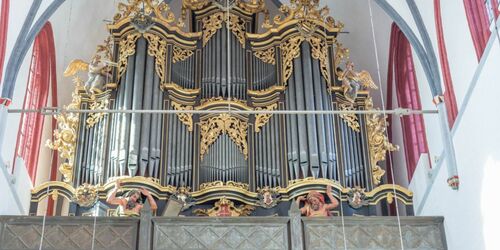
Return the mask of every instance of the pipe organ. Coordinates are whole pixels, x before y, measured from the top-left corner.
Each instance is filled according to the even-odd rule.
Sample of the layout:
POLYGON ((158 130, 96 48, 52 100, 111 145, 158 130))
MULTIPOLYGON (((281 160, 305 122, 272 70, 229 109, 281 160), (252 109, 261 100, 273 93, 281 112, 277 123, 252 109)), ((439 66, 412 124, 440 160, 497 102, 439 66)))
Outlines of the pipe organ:
MULTIPOLYGON (((98 186, 107 191, 113 179, 125 176, 148 185, 159 198, 174 192, 176 187, 188 187, 206 201, 221 195, 238 197, 241 202, 252 203, 256 191, 268 188, 279 189, 284 200, 292 198, 322 181, 338 184, 337 196, 341 198, 351 187, 368 191, 375 190, 382 181, 384 170, 378 165, 388 151, 397 149, 385 137, 384 117, 380 115, 340 114, 285 114, 261 113, 257 111, 324 111, 373 109, 368 89, 376 87, 366 71, 356 72, 348 59, 348 51, 336 40, 343 25, 327 15, 328 10, 318 8, 318 0, 294 0, 290 6, 282 6, 278 15, 272 20, 263 0, 237 0, 231 1, 205 0, 183 0, 179 20, 165 3, 149 0, 130 0, 121 4, 112 24, 108 26, 111 36, 86 66, 83 61, 73 62, 65 74, 71 77, 80 68, 88 69, 89 80, 74 79, 78 84, 72 104, 68 107, 69 113, 60 115, 58 133, 71 133, 69 139, 58 136, 51 146, 60 152, 63 162, 60 169, 66 182, 75 187, 86 185, 98 186), (89 109, 96 112, 75 114, 70 109, 89 109), (152 110, 157 112, 98 112, 103 110, 118 111, 152 110), (176 113, 167 113, 162 110, 172 110, 176 113), (216 191, 204 192, 213 187, 216 191), (195 113, 188 111, 212 111, 195 113)), ((402 190, 401 196, 411 200, 402 190)))

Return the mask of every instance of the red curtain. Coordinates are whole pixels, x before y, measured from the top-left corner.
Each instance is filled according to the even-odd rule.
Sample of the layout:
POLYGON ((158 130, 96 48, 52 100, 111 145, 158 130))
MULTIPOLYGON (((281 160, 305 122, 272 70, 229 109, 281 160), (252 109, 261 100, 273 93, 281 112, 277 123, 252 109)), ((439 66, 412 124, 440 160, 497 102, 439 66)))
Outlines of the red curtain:
MULTIPOLYGON (((47 23, 37 36, 34 42, 29 75, 23 107, 25 109, 38 109, 46 106, 50 87, 52 86, 53 91, 52 96, 53 100, 57 98, 57 94, 55 89, 57 85, 56 80, 56 68, 53 33, 51 24, 47 23)), ((16 155, 24 159, 29 175, 33 184, 35 183, 43 127, 44 121, 44 116, 38 113, 23 113, 21 120, 16 146, 16 155)))
POLYGON ((5 58, 6 47, 7 37, 8 28, 9 10, 9 0, 2 0, 1 4, 0 19, 0 88, 2 85, 3 69, 5 58))
POLYGON ((448 59, 446 47, 444 37, 441 13, 440 0, 434 0, 435 22, 438 41, 441 68, 445 89, 444 95, 446 108, 448 113, 447 113, 450 129, 452 128, 458 114, 458 109, 451 76, 448 59))
MULTIPOLYGON (((421 109, 421 106, 417 81, 413 62, 411 46, 407 39, 398 27, 393 22, 391 33, 391 38, 388 73, 388 96, 387 109, 392 109, 392 86, 394 81, 395 84, 397 100, 400 107, 413 109, 417 110, 421 109)), ((408 180, 411 181, 419 159, 421 154, 428 152, 428 147, 426 139, 424 121, 422 115, 411 115, 409 116, 403 116, 401 120, 408 176, 408 180)), ((392 138, 392 132, 388 135, 392 138)), ((387 177, 392 178, 392 176, 387 177)))
POLYGON ((484 0, 464 0, 464 6, 466 13, 471 34, 475 48, 478 60, 480 60, 485 48, 490 35, 489 22, 486 7, 484 0))

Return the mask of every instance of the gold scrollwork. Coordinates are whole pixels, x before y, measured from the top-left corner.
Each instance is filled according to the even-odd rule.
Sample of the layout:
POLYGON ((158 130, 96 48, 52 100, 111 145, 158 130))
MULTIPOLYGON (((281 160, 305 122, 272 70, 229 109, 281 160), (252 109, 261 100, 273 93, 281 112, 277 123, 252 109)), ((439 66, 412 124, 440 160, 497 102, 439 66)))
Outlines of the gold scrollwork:
MULTIPOLYGON (((255 132, 257 133, 261 131, 261 127, 262 127, 270 120, 273 115, 274 114, 256 114, 255 117, 255 132)), ((277 103, 273 103, 275 104, 270 105, 265 108, 257 108, 254 110, 262 110, 271 111, 277 109, 278 106, 277 103)))
POLYGON ((115 15, 114 18, 115 23, 118 23, 126 18, 134 16, 143 14, 149 16, 153 14, 157 18, 164 22, 169 23, 173 22, 176 19, 173 13, 170 9, 169 5, 162 1, 154 0, 128 0, 127 3, 118 3, 118 9, 120 12, 115 15))
POLYGON ((83 207, 91 207, 97 201, 98 197, 98 190, 96 186, 91 185, 87 183, 84 183, 84 184, 75 189, 73 196, 73 200, 79 205, 83 207))
MULTIPOLYGON (((377 113, 378 114, 371 114, 367 116, 367 124, 368 138, 369 148, 372 170, 373 181, 375 185, 379 185, 382 177, 385 173, 385 172, 378 164, 379 161, 385 160, 387 151, 395 151, 399 150, 399 147, 389 142, 388 138, 386 135, 386 129, 387 123, 386 121, 387 117, 381 114, 377 113)), ((366 99, 365 103, 368 110, 373 110, 373 106, 372 97, 366 99)))
MULTIPOLYGON (((86 119, 87 127, 87 128, 91 128, 96 124, 100 122, 107 114, 108 113, 100 112, 94 112, 89 114, 88 118, 86 119)), ((108 108, 109 101, 107 98, 99 101, 95 99, 95 94, 90 97, 93 99, 89 106, 90 110, 104 110, 108 108)))
POLYGON ((79 113, 71 113, 71 110, 80 109, 81 97, 78 92, 78 90, 82 81, 77 77, 73 80, 78 84, 72 94, 73 99, 69 105, 64 107, 65 112, 62 113, 55 116, 58 126, 53 132, 54 139, 53 141, 47 140, 46 146, 59 152, 59 156, 63 159, 63 163, 59 165, 59 170, 63 176, 64 182, 72 182, 72 177, 74 160, 78 127, 79 121, 79 113))
POLYGON ((316 59, 320 61, 320 67, 322 74, 325 79, 329 87, 331 83, 329 70, 328 53, 328 45, 327 45, 325 40, 317 37, 312 37, 308 39, 311 46, 312 54, 311 54, 314 59, 316 59))
POLYGON ((249 186, 247 183, 243 183, 231 181, 227 181, 225 184, 223 181, 213 181, 215 182, 204 183, 200 184, 200 191, 202 191, 210 188, 219 187, 231 187, 240 188, 244 190, 249 190, 249 186))
POLYGON ((155 68, 156 72, 161 80, 161 82, 165 82, 165 74, 166 52, 166 41, 162 39, 158 36, 154 34, 149 33, 145 33, 144 36, 147 40, 149 44, 148 47, 148 54, 155 57, 155 68))
POLYGON ((172 62, 175 63, 186 60, 194 54, 195 53, 191 50, 184 49, 174 45, 173 48, 173 55, 172 62))
POLYGON ((222 12, 218 12, 202 19, 203 41, 203 46, 205 46, 211 38, 218 30, 222 28, 222 22, 229 22, 229 28, 232 32, 238 39, 238 40, 242 45, 244 49, 245 45, 246 38, 245 40, 246 32, 245 21, 241 19, 235 14, 229 13, 229 19, 226 13, 222 12))
POLYGON ((201 159, 203 159, 204 155, 208 152, 208 148, 214 143, 221 134, 228 134, 229 136, 238 147, 246 159, 248 158, 248 153, 247 134, 248 126, 247 122, 242 121, 237 118, 232 116, 228 114, 221 114, 219 115, 205 120, 200 123, 201 131, 200 154, 201 159))
POLYGON ((265 50, 254 51, 255 58, 256 57, 265 63, 271 64, 274 65, 276 64, 275 55, 275 48, 273 47, 270 48, 265 50))
POLYGON ((294 59, 299 57, 300 55, 300 47, 301 43, 305 40, 305 38, 301 36, 295 36, 282 43, 280 46, 282 52, 283 62, 282 70, 283 78, 283 83, 287 84, 286 83, 290 77, 293 71, 293 61, 294 59))
MULTIPOLYGON (((360 126, 357 115, 353 113, 343 113, 339 115, 347 124, 350 128, 357 132, 360 132, 360 126)), ((339 107, 341 111, 355 111, 354 104, 350 103, 339 103, 339 107)))
POLYGON ((125 72, 128 62, 128 57, 135 54, 136 42, 141 36, 141 34, 139 33, 134 33, 127 35, 126 39, 124 39, 120 40, 119 45, 119 53, 118 68, 118 72, 117 81, 120 79, 121 75, 125 72))
MULTIPOLYGON (((176 113, 180 121, 188 127, 188 131, 192 132, 193 130, 193 124, 192 113, 176 113)), ((176 110, 193 110, 193 108, 192 106, 182 105, 174 101, 171 101, 171 103, 172 107, 176 110)))
POLYGON ((198 216, 221 217, 233 217, 246 216, 250 215, 253 210, 255 210, 255 207, 250 205, 241 205, 238 207, 235 206, 233 202, 229 200, 225 197, 223 197, 218 201, 216 202, 213 208, 209 209, 197 209, 192 212, 198 216))

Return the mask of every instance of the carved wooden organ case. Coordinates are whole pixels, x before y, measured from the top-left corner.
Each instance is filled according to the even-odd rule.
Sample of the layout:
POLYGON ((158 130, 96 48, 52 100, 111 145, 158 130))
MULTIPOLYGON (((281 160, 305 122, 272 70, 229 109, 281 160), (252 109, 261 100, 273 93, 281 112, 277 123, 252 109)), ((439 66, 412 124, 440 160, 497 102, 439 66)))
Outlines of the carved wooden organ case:
MULTIPOLYGON (((221 112, 203 113, 84 113, 60 120, 60 124, 73 129, 77 133, 71 140, 55 142, 54 148, 67 151, 60 169, 66 180, 75 187, 87 184, 101 187, 103 193, 111 187, 105 184, 120 176, 139 176, 155 190, 160 198, 160 188, 191 187, 196 193, 212 186, 242 187, 247 194, 239 198, 250 203, 255 191, 264 187, 280 189, 285 200, 294 197, 304 182, 318 186, 318 180, 334 183, 338 186, 335 196, 347 195, 350 187, 371 191, 381 183, 384 172, 378 164, 384 159, 387 151, 396 149, 385 137, 384 117, 377 115, 343 114, 257 114, 228 111, 289 110, 358 110, 373 109, 368 93, 368 85, 359 84, 357 89, 348 88, 351 80, 360 83, 372 81, 367 72, 356 72, 349 68, 348 52, 336 39, 343 25, 327 15, 328 10, 319 8, 317 0, 292 1, 292 6, 281 6, 279 15, 272 20, 263 1, 251 0, 222 1, 194 1, 184 0, 180 18, 176 18, 166 4, 148 0, 132 0, 127 4, 120 4, 120 10, 109 27, 112 36, 97 52, 108 51, 100 58, 107 66, 97 76, 106 77, 105 85, 98 87, 79 82, 71 107, 92 110, 208 110, 221 112)), ((401 196, 411 205, 411 193, 402 190, 401 196)), ((371 199, 379 199, 388 192, 370 195, 371 199)))

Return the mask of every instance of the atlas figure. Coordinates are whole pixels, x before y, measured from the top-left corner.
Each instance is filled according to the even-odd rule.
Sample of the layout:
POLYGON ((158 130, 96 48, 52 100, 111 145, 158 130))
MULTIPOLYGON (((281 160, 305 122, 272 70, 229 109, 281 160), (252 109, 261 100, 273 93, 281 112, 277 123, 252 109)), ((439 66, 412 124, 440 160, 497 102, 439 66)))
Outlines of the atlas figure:
POLYGON ((305 205, 300 209, 302 215, 309 217, 326 217, 331 216, 330 210, 336 208, 339 204, 338 200, 332 195, 332 187, 328 184, 326 193, 331 202, 327 204, 324 199, 323 195, 317 191, 310 191, 306 196, 302 196, 298 197, 296 201, 299 208, 301 201, 305 201, 305 205))

